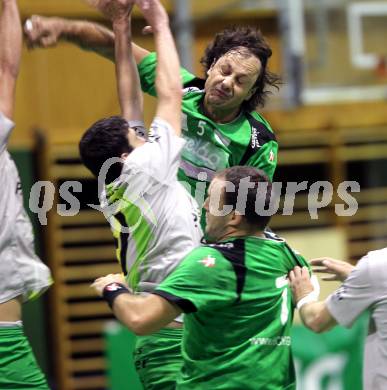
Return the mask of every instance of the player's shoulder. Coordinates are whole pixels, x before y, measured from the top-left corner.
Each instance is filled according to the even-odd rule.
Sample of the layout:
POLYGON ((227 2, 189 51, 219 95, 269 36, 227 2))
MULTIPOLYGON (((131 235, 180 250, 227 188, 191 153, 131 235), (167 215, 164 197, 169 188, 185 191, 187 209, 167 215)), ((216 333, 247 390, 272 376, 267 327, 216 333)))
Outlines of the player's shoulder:
POLYGON ((173 134, 173 129, 169 123, 165 120, 159 117, 155 117, 152 122, 148 132, 148 136, 147 141, 149 143, 154 143, 160 141, 161 137, 165 136, 166 135, 173 134))
POLYGON ((2 153, 5 151, 8 140, 12 130, 13 129, 15 125, 13 121, 6 116, 0 111, 0 152, 2 153))
POLYGON ((244 246, 242 242, 240 242, 244 240, 234 240, 225 242, 208 243, 204 242, 198 247, 194 249, 190 252, 189 257, 195 259, 204 258, 210 256, 214 257, 220 261, 223 260, 227 262, 233 259, 235 261, 241 257, 241 255, 244 251, 244 246))
POLYGON ((247 123, 248 123, 252 133, 252 138, 254 138, 258 141, 260 145, 270 141, 276 141, 276 137, 270 125, 262 115, 255 111, 247 112, 247 110, 244 114, 247 123))
POLYGON ((261 148, 266 144, 271 145, 271 154, 273 153, 272 148, 276 148, 277 142, 276 137, 269 124, 261 115, 254 111, 255 112, 245 112, 243 113, 245 120, 243 125, 246 131, 250 133, 250 140, 247 148, 244 155, 238 165, 246 165, 250 158, 257 153, 261 153, 261 148))
POLYGON ((218 242, 204 245, 205 246, 219 253, 223 258, 232 263, 237 263, 241 264, 244 262, 245 254, 245 239, 235 239, 230 241, 218 242))
POLYGON ((383 274, 383 277, 387 276, 387 271, 386 273, 387 265, 387 248, 382 248, 382 249, 371 251, 369 252, 359 260, 356 267, 360 272, 367 273, 373 277, 377 277, 383 274))
POLYGON ((193 93, 203 93, 204 91, 205 84, 205 80, 194 76, 190 79, 184 82, 183 87, 183 96, 185 96, 189 95, 193 93))
POLYGON ((137 67, 138 67, 139 71, 140 71, 148 66, 155 66, 155 65, 157 62, 157 53, 155 52, 150 52, 142 58, 137 67))
POLYGON ((373 260, 384 261, 387 263, 387 247, 381 249, 368 252, 366 256, 369 260, 373 260))
POLYGON ((145 145, 155 143, 160 143, 161 140, 167 139, 172 142, 180 146, 186 142, 183 139, 177 135, 175 130, 169 121, 160 116, 156 116, 153 120, 148 132, 148 134, 145 145))
POLYGON ((203 244, 198 247, 194 249, 189 253, 189 257, 198 259, 199 258, 204 257, 209 255, 219 257, 223 254, 212 245, 204 244, 203 244))

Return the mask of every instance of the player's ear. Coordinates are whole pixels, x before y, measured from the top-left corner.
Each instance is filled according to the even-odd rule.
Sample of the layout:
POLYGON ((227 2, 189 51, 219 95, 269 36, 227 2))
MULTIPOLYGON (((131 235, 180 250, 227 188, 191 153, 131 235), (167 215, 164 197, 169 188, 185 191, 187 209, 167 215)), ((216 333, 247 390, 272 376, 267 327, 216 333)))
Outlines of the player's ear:
POLYGON ((124 160, 128 157, 129 153, 125 152, 126 153, 122 153, 120 156, 121 159, 124 160))
POLYGON ((231 218, 229 222, 229 225, 236 228, 240 226, 243 221, 243 215, 234 210, 231 213, 231 218))

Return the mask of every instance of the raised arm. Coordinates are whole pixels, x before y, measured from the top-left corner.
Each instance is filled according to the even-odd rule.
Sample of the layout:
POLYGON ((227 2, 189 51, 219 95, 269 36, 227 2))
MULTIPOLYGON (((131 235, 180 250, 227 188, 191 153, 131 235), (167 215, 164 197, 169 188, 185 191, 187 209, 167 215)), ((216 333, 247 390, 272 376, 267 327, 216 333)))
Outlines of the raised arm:
POLYGON ((0 112, 1 112, 11 120, 13 116, 16 81, 19 72, 22 44, 22 32, 19 12, 16 0, 1 0, 2 8, 2 12, 0 18, 0 112))
POLYGON ((143 121, 143 98, 137 67, 132 52, 131 45, 128 45, 128 37, 131 38, 131 23, 129 19, 124 20, 113 20, 113 28, 115 35, 115 57, 117 84, 119 98, 122 115, 127 121, 143 121))
MULTIPOLYGON (((45 17, 37 15, 33 15, 27 21, 24 28, 28 43, 32 47, 42 47, 44 48, 54 46, 60 41, 67 41, 73 43, 83 49, 88 51, 92 51, 110 60, 114 61, 114 34, 111 30, 100 24, 92 22, 77 20, 71 20, 55 17, 45 17)), ((136 63, 140 63, 144 57, 148 55, 149 51, 139 46, 132 42, 132 50, 136 63)))
POLYGON ((158 59, 156 71, 156 89, 158 98, 156 116, 168 122, 174 129, 177 135, 181 135, 181 113, 182 87, 180 75, 180 67, 179 60, 173 37, 169 25, 169 19, 165 10, 158 0, 136 0, 136 1, 148 23, 152 27, 154 35, 155 43, 158 59))
POLYGON ((134 4, 134 0, 88 0, 91 4, 104 13, 104 15, 112 21, 115 38, 115 57, 117 84, 118 93, 122 115, 128 121, 143 121, 143 99, 139 77, 136 64, 132 54, 131 41, 131 27, 130 14, 134 4))

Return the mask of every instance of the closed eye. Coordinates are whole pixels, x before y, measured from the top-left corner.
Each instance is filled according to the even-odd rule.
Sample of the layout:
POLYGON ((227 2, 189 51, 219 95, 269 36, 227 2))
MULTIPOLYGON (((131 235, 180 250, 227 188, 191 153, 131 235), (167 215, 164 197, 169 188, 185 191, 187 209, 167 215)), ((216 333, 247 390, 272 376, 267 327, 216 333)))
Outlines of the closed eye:
POLYGON ((223 75, 227 75, 231 74, 231 69, 228 67, 224 66, 220 68, 221 74, 223 75))

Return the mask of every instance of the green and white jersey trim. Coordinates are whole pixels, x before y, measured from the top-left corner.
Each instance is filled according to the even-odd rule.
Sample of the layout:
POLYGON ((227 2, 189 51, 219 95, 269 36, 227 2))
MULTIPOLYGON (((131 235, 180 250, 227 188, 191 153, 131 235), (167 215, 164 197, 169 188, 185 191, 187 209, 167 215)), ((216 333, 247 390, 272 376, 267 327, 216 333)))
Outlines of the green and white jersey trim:
POLYGON ((186 254, 195 247, 199 245, 202 234, 199 222, 199 211, 196 203, 177 178, 181 150, 185 143, 182 139, 176 136, 169 124, 157 117, 152 124, 146 143, 132 152, 125 161, 121 176, 107 187, 101 203, 103 209, 110 208, 109 219, 117 245, 117 257, 129 284, 132 288, 140 292, 151 292, 179 263, 186 254))

